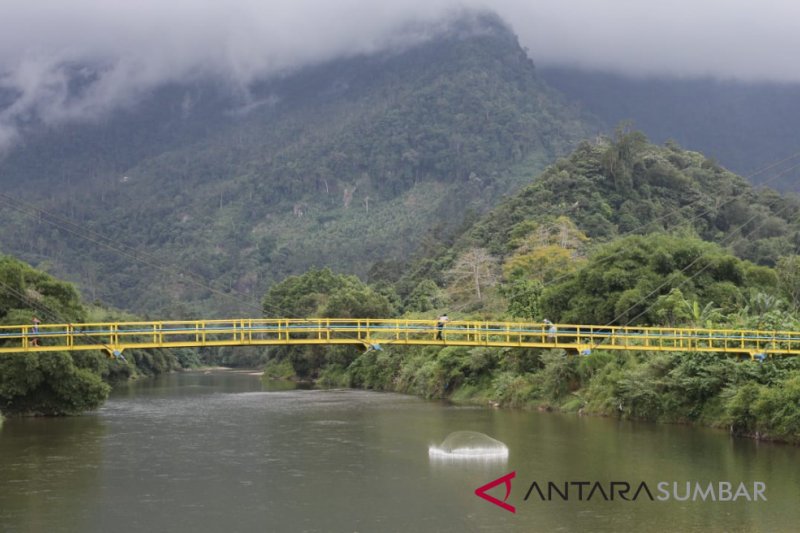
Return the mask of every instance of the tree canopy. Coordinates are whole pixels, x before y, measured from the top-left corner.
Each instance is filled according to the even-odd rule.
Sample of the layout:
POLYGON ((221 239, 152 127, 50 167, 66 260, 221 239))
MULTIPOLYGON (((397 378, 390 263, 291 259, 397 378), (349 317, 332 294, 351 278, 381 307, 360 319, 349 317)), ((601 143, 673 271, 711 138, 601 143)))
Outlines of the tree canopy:
MULTIPOLYGON (((60 415, 75 414, 99 407, 105 400, 110 389, 109 384, 137 375, 151 375, 198 363, 197 354, 190 350, 129 350, 126 361, 109 358, 107 353, 99 351, 23 353, 0 354, 0 413, 7 415, 60 415)), ((91 321, 109 321, 121 318, 109 310, 85 306, 74 286, 51 276, 11 257, 0 255, 0 325, 32 324, 34 317, 43 323, 77 323, 91 321)), ((44 337, 38 341, 45 345, 48 341, 44 337)))
MULTIPOLYGON (((6 414, 41 414, 46 415, 73 414, 98 407, 107 397, 109 386, 103 381, 100 369, 105 367, 102 361, 103 355, 96 353, 82 355, 76 358, 65 352, 46 352, 26 354, 0 354, 0 412, 6 414)), ((0 257, 0 324, 30 324, 35 316, 43 321, 71 322, 85 321, 87 314, 74 287, 70 284, 60 281, 21 262, 9 257, 0 257)))
POLYGON ((328 268, 310 270, 301 275, 288 277, 270 288, 263 301, 264 316, 293 318, 314 317, 367 318, 386 318, 394 315, 394 310, 388 298, 364 283, 354 276, 336 274, 328 268))
POLYGON ((568 157, 560 159, 517 194, 498 207, 469 230, 467 240, 485 246, 495 253, 506 254, 514 247, 520 233, 534 224, 544 224, 566 215, 593 243, 601 243, 625 235, 680 230, 689 231, 704 240, 722 243, 742 258, 773 267, 782 256, 798 253, 800 245, 800 198, 792 195, 781 195, 769 189, 755 189, 742 178, 726 170, 699 153, 684 150, 673 144, 661 147, 649 143, 641 133, 622 128, 611 138, 592 143, 584 142, 568 157))
POLYGON ((563 322, 595 324, 660 324, 664 322, 666 309, 671 306, 683 311, 684 301, 696 299, 702 307, 710 303, 727 313, 734 313, 745 304, 750 290, 778 294, 777 278, 771 271, 735 257, 717 245, 696 238, 663 234, 653 234, 645 236, 632 236, 614 241, 602 247, 577 270, 559 282, 549 286, 543 292, 541 303, 543 314, 563 322), (679 295, 681 301, 672 302, 679 295))

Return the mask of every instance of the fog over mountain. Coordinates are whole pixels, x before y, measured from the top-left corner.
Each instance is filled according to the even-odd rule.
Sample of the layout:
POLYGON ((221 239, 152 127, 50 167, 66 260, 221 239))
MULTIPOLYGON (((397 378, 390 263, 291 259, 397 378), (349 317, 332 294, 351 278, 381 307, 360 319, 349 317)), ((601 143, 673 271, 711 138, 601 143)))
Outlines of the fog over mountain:
POLYGON ((97 118, 122 106, 131 105, 152 89, 166 83, 208 77, 222 78, 243 95, 254 79, 275 75, 335 58, 400 48, 423 41, 446 28, 450 19, 466 10, 492 10, 509 23, 537 64, 563 64, 640 75, 709 76, 747 80, 798 82, 800 77, 793 55, 800 47, 795 21, 800 17, 800 5, 786 1, 707 0, 701 3, 679 0, 667 3, 626 0, 567 0, 560 2, 531 2, 523 0, 397 0, 389 2, 302 0, 278 1, 234 0, 223 3, 208 0, 142 1, 78 0, 67 3, 55 0, 3 5, 0 21, 0 147, 10 146, 27 126, 97 118))

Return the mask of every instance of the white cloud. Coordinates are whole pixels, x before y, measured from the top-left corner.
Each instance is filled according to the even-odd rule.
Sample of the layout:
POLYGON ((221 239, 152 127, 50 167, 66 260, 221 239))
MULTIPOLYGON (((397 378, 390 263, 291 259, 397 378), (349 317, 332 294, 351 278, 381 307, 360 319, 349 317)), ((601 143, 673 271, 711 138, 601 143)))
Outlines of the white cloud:
POLYGON ((800 49, 800 32, 796 31, 800 13, 800 4, 784 0, 764 0, 757 2, 746 0, 674 0, 666 3, 649 0, 567 0, 537 4, 504 0, 502 10, 514 14, 512 23, 535 60, 550 64, 568 64, 632 74, 691 76, 710 76, 751 81, 783 81, 800 82, 800 70, 796 66, 795 52, 800 49))
POLYGON ((800 47, 796 23, 800 18, 800 4, 775 0, 675 0, 666 3, 653 0, 401 0, 397 1, 331 0, 168 0, 38 0, 34 2, 4 2, 0 19, 0 87, 18 96, 12 105, 0 110, 0 146, 14 138, 17 127, 33 116, 47 123, 96 116, 131 101, 161 83, 214 74, 243 85, 255 77, 344 55, 377 51, 419 37, 410 30, 415 22, 431 23, 460 8, 493 9, 513 27, 537 64, 568 64, 627 73, 693 76, 800 82, 795 53, 800 47), (88 90, 77 99, 67 92, 68 69, 87 64, 100 65, 88 90))

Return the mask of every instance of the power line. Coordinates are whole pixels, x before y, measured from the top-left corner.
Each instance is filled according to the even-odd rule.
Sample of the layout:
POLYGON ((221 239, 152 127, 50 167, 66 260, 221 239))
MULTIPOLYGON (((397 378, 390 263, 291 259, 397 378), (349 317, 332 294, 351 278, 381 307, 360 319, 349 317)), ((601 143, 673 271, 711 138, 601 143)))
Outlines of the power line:
MULTIPOLYGON (((35 311, 42 316, 49 319, 53 322, 66 324, 71 327, 73 325, 68 321, 57 311, 43 303, 36 300, 19 291, 12 286, 0 280, 0 287, 13 296, 16 296, 20 303, 29 305, 35 311)), ((85 332, 78 330, 72 333, 83 336, 98 344, 99 343, 104 346, 108 353, 116 357, 118 353, 106 343, 95 337, 87 335, 85 332)))
MULTIPOLYGON (((683 206, 675 208, 660 216, 625 232, 617 235, 616 239, 623 238, 638 233, 654 223, 677 214, 682 210, 690 208, 704 199, 699 198, 698 199, 683 206)), ((706 210, 682 222, 682 224, 690 224, 703 217, 737 200, 737 196, 732 196, 727 201, 706 210)), ((800 161, 792 166, 779 172, 768 179, 759 184, 760 187, 772 182, 778 178, 800 167, 800 161)), ((800 150, 794 154, 782 160, 769 165, 754 173, 747 176, 748 179, 780 164, 800 156, 800 150)), ((557 277, 542 285, 545 287, 553 285, 564 279, 568 278, 572 273, 568 273, 557 277)), ((609 260, 623 252, 618 252, 620 253, 607 256, 605 260, 609 260)))
POLYGON ((744 177, 747 179, 749 179, 785 162, 800 156, 800 151, 798 151, 785 158, 765 166, 744 177))
MULTIPOLYGON (((675 288, 682 286, 701 274, 711 266, 711 262, 705 265, 705 266, 689 277, 685 279, 679 284, 675 288)), ((627 320, 624 326, 628 326, 633 321, 650 311, 656 304, 656 301, 637 315, 627 320)), ((621 316, 637 306, 651 296, 657 291, 664 287, 664 283, 652 292, 622 313, 621 316)), ((680 273, 684 272, 700 259, 704 256, 701 252, 701 255, 679 272, 680 273)), ((750 233, 751 234, 762 228, 766 221, 752 230, 750 233)), ((737 231, 756 218, 757 215, 750 219, 736 230, 737 231)), ((777 212, 781 212, 790 206, 787 205, 777 212)), ((729 233, 729 237, 733 236, 736 232, 729 233)), ((612 322, 616 321, 620 316, 617 316, 612 322)))
MULTIPOLYGON (((672 279, 675 275, 684 273, 693 266, 701 259, 705 257, 705 253, 701 251, 697 257, 677 273, 672 273, 668 279, 645 296, 640 299, 610 321, 604 326, 611 326, 620 318, 668 285, 672 284, 672 279)), ((704 272, 711 266, 710 262, 673 288, 679 288, 704 272)), ((645 309, 635 316, 627 320, 623 327, 627 327, 632 322, 650 311, 657 304, 657 300, 645 308, 645 309)), ((757 218, 760 214, 757 213, 736 228, 723 240, 732 239, 734 235, 748 224, 757 218)), ((766 220, 759 225, 751 230, 745 237, 749 236, 762 228, 767 221, 766 220)), ((792 206, 787 204, 776 213, 780 213, 792 206)), ((603 342, 601 341, 589 348, 594 350, 603 342)))

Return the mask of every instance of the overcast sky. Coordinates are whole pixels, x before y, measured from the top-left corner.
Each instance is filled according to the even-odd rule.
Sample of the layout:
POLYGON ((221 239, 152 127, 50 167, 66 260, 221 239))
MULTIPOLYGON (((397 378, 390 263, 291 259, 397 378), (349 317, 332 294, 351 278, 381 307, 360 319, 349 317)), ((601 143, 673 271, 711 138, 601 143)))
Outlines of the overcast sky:
POLYGON ((641 75, 711 76, 747 80, 800 82, 800 3, 787 0, 495 0, 105 0, 0 0, 0 88, 11 89, 17 101, 0 112, 0 147, 16 136, 17 126, 32 115, 51 123, 103 114, 163 82, 216 73, 242 85, 256 77, 342 55, 381 50, 421 38, 413 23, 433 24, 463 7, 494 10, 514 28, 533 60, 540 65, 564 64, 641 75), (64 64, 103 64, 102 74, 83 98, 67 100, 64 64))

